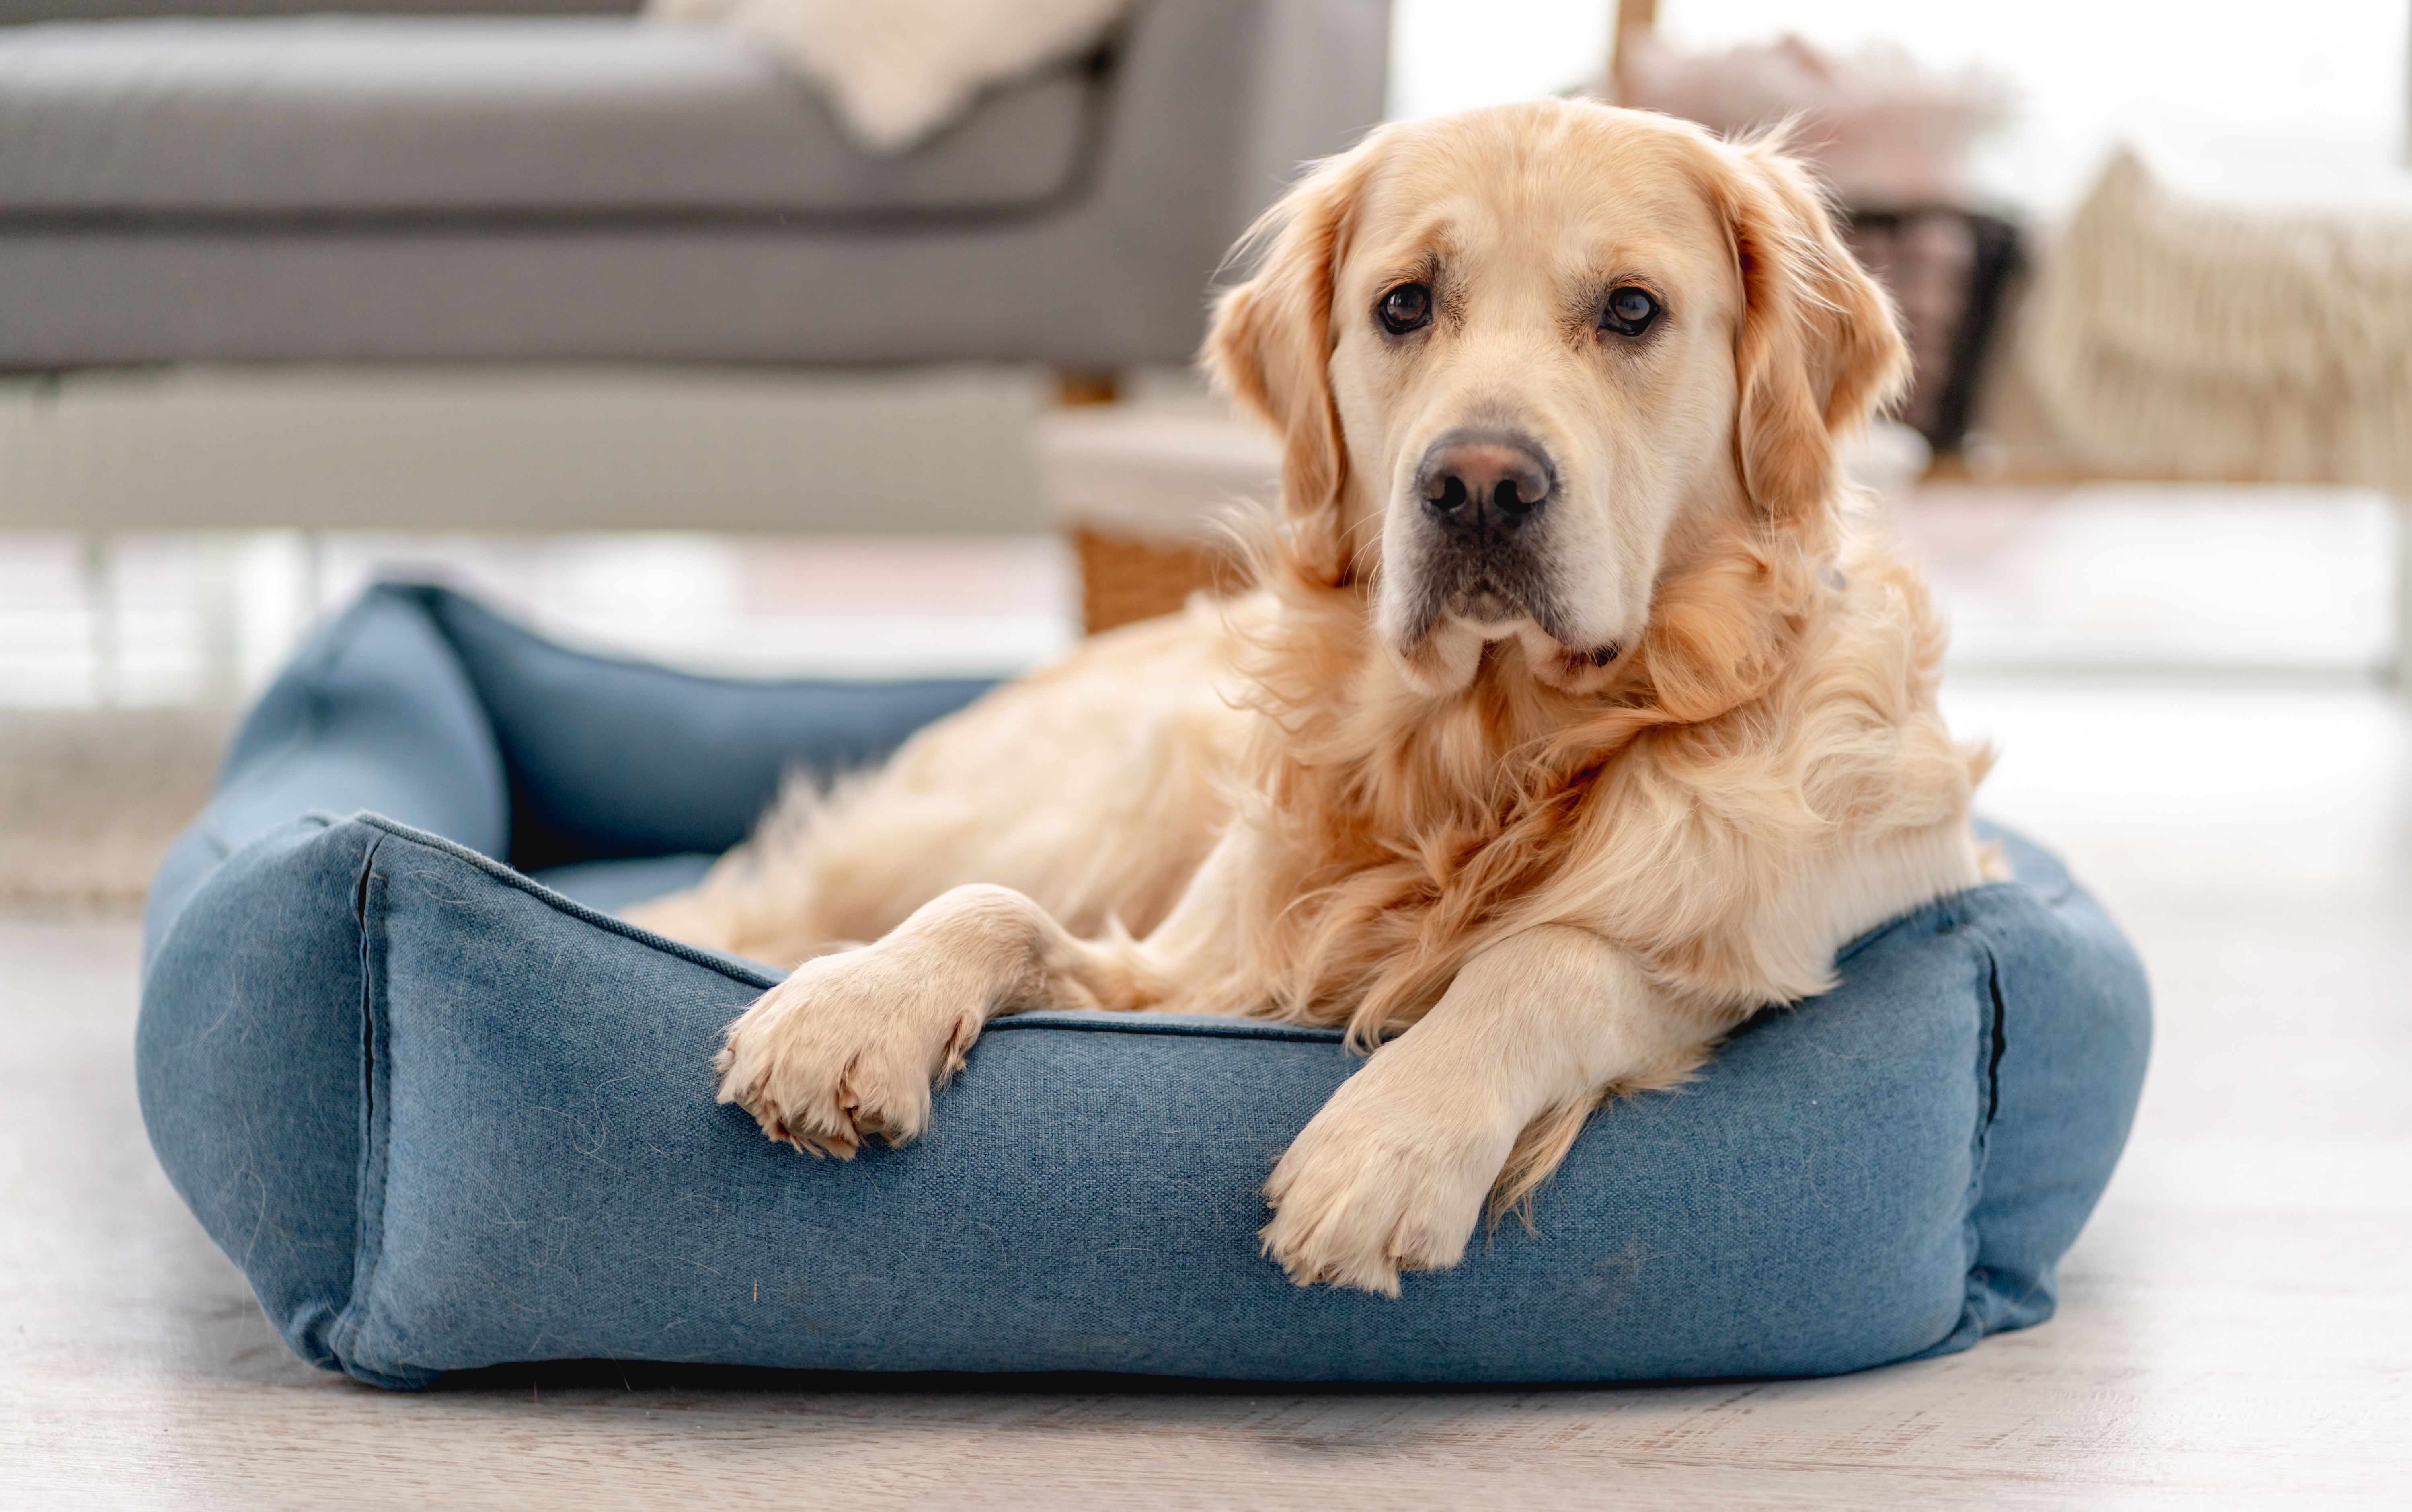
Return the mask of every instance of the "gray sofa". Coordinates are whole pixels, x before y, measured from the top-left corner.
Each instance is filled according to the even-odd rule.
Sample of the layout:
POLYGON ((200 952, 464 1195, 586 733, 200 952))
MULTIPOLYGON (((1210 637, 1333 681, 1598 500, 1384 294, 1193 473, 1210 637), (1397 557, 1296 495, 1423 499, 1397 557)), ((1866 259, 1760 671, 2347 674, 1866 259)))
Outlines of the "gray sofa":
POLYGON ((1382 113, 1388 0, 1143 0, 1124 32, 1096 55, 997 91, 938 139, 903 159, 868 158, 846 146, 816 96, 763 51, 713 32, 645 26, 610 0, 489 0, 463 15, 447 0, 370 0, 379 14, 330 14, 320 0, 0 0, 0 368, 22 372, 174 362, 577 360, 844 363, 995 360, 1088 369, 1186 360, 1201 333, 1202 291, 1228 243, 1302 160, 1337 149, 1382 113))

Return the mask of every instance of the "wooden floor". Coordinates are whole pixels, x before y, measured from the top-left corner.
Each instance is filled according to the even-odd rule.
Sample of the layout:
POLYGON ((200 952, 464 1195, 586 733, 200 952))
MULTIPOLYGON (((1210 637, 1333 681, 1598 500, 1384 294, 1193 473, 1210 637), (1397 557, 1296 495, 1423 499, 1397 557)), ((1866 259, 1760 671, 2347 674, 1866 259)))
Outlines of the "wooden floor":
POLYGON ((2153 969, 2161 1018, 2155 1064, 2128 1160, 2067 1266, 2060 1317, 1954 1358, 1831 1380, 1594 1390, 1298 1393, 1155 1383, 908 1383, 590 1369, 502 1371, 410 1396, 384 1393, 297 1365, 170 1192, 145 1146, 129 1081, 136 932, 125 922, 0 920, 0 1502, 31 1506, 2412 1506, 2412 725, 2389 697, 2364 690, 2163 690, 2023 684, 1955 689, 1954 720, 2005 747, 1987 806, 2062 847, 2136 933, 2153 969))

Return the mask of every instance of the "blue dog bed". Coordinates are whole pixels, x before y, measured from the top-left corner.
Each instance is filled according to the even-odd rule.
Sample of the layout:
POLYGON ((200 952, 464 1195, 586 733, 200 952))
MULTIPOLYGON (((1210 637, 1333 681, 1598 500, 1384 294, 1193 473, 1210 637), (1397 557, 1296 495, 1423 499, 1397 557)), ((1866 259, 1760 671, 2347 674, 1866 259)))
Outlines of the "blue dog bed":
POLYGON ((1330 1033, 1249 1022, 1037 1012, 993 1022, 916 1144, 826 1163, 765 1140, 743 1111, 715 1104, 709 1063, 722 1029, 777 973, 653 936, 600 912, 685 883, 744 831, 787 767, 860 765, 980 691, 971 682, 866 685, 719 682, 565 651, 440 588, 385 585, 323 631, 250 714, 209 808, 165 860, 150 903, 139 1057, 142 1111, 162 1166, 300 1356, 387 1387, 500 1362, 589 1358, 894 1371, 1092 1371, 1295 1381, 1538 1382, 1830 1373, 1949 1351, 2051 1315, 2056 1267, 2109 1177, 2129 1125, 2150 1036, 2144 976, 2115 926, 2047 853, 2005 836, 2019 876, 1934 903, 1849 945, 1836 992, 1759 1017, 1688 1087, 1617 1104, 1592 1122, 1524 1226, 1505 1223, 1451 1271, 1408 1276, 1403 1299, 1293 1286, 1257 1250, 1261 1182, 1290 1138, 1358 1064, 1330 1033))

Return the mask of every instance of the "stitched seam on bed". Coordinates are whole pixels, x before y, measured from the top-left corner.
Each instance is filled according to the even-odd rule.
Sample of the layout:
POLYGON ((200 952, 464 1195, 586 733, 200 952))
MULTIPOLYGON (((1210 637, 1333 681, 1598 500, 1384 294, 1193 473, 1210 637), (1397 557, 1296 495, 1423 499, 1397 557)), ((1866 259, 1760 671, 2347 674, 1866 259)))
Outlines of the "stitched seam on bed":
MULTIPOLYGON (((438 836, 417 830, 383 815, 364 811, 352 817, 395 837, 463 860, 564 914, 607 930, 654 949, 710 968, 728 977, 767 991, 776 979, 618 919, 555 892, 505 864, 438 836)), ((1116 1033, 1176 1036, 1257 1038, 1316 1043, 1337 1042, 1342 1032, 1309 1026, 1235 1020, 1230 1025, 1173 1023, 1134 1018, 1096 1022, 1022 1021, 1007 1017, 991 1020, 988 1031, 1019 1027, 1024 1031, 1056 1029, 1078 1033, 1116 1033)))
POLYGON ((1170 1022, 1134 1015, 1092 1022, 1006 1017, 992 1020, 984 1028, 984 1034, 1008 1030, 1118 1034, 1182 1037, 1251 1038, 1286 1042, 1336 1044, 1345 1038, 1342 1029, 1257 1020, 1234 1020, 1225 1023, 1170 1022))
MULTIPOLYGON (((455 857, 565 915, 742 983, 767 991, 782 978, 645 930, 565 896, 506 864, 447 839, 369 810, 348 816, 401 839, 455 857)), ((1116 1033, 1175 1036, 1276 1039, 1296 1042, 1320 1042, 1340 1037, 1339 1032, 1303 1026, 1235 1020, 1232 1024, 1172 1024, 1138 1018, 1096 1022, 1017 1021, 1010 1016, 991 1020, 988 1031, 1018 1027, 1025 1031, 1057 1029, 1079 1033, 1116 1033)), ((1927 920, 1947 928, 1973 903, 1993 896, 2028 894, 2051 903, 2055 901, 2026 882, 2009 879, 1988 882, 1924 903, 1849 941, 1834 957, 1838 967, 1889 934, 1927 920)))
MULTIPOLYGON (((1992 951, 1988 938, 1988 951, 1990 966, 1989 987, 1993 1012, 1993 1045, 1988 1067, 1989 1109, 1986 1127, 1988 1156, 1990 1152, 1990 1134, 1999 1108, 2001 1071, 2007 1049, 2008 1008, 1998 955, 1992 951)), ((2007 1295, 1996 1284, 1998 1273, 1985 1270, 1987 1293, 2002 1299, 2008 1307, 2025 1304, 2044 1284, 2040 1275, 2029 1276, 2026 1287, 2015 1296, 2007 1295)))
POLYGON ((566 916, 598 927, 662 953, 703 966, 728 977, 767 991, 781 978, 640 928, 558 893, 504 863, 431 832, 420 830, 372 811, 363 811, 349 817, 404 841, 458 859, 566 916))
MULTIPOLYGON (((596 926, 652 949, 705 967, 731 979, 767 991, 782 978, 642 929, 560 894, 504 863, 441 837, 369 810, 347 816, 404 840, 459 859, 562 914, 596 926)), ((1096 1023, 1028 1022, 1019 1026, 1025 1030, 1060 1029, 1082 1033, 1122 1033, 1207 1037, 1254 1037, 1306 1040, 1322 1033, 1309 1027, 1236 1022, 1232 1026, 1169 1024, 1136 1019, 1096 1023)), ((1837 952, 1836 964, 1841 964, 1887 935, 1924 920, 1948 921, 1974 901, 1993 895, 2037 891, 2025 883, 1999 879, 1925 903, 1856 938, 1837 952)), ((991 1020, 989 1032, 1015 1025, 1011 1016, 991 1020)))
MULTIPOLYGON (((1964 1255, 1959 1308, 1949 1326, 1931 1343, 1902 1358, 1908 1360, 1926 1359, 1969 1348, 1992 1331, 1990 1311, 1980 1304, 1990 1290, 1980 1279, 1981 1235, 1975 1217, 1981 1199, 1983 1172, 1990 1130, 1990 1115, 1982 1113, 1973 1123, 1969 1144, 1971 1170, 1963 1193, 1963 1213, 1960 1230, 1964 1255)), ((1996 1061, 1987 1041, 1993 1037, 1990 986, 1996 967, 1990 941, 1978 931, 1963 929, 1957 920, 1937 932, 1965 935, 1977 980, 1970 983, 1978 1012, 1978 1064, 1987 1075, 1996 1061)))
POLYGON ((2001 986, 1999 962, 1987 943, 1988 989, 1992 1010, 1991 1051, 1986 1075, 1988 1099, 1985 1122, 1989 1144, 1990 1131, 1997 1115, 2000 1097, 2000 1070, 2006 1045, 2006 1004, 2001 986))
POLYGON ((1975 955, 1978 973, 1976 1006, 1978 1028, 1978 1114, 1970 1139, 1970 1174, 1963 1215, 1963 1240, 1967 1254, 1961 1327, 1974 1322, 1981 1336, 1993 1331, 1993 1310, 1980 1304, 1992 1294, 1983 1261, 1983 1232, 1978 1219, 1990 1151, 1990 1135, 1998 1108, 1999 1070, 2004 1048, 2004 1002, 1999 984, 1999 959, 1991 937, 1980 928, 1962 931, 1975 955))
POLYGON ((368 1325, 384 1238, 385 1193, 390 1152, 390 1074, 388 976, 390 958, 385 928, 386 903, 385 877, 375 867, 382 840, 372 840, 362 859, 356 906, 361 935, 361 1001, 363 1045, 361 1135, 362 1146, 356 1199, 355 1264, 351 1288, 338 1329, 341 1341, 338 1352, 347 1369, 360 1368, 357 1346, 368 1325))

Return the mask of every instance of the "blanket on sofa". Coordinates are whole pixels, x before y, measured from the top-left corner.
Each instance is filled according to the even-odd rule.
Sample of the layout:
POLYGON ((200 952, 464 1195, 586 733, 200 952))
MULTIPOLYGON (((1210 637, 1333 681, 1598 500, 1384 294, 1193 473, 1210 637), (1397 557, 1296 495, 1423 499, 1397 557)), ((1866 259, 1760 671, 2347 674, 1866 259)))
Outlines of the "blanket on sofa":
POLYGON ((1076 56, 1095 47, 1122 17, 1128 0, 647 0, 645 16, 663 22, 721 24, 771 46, 822 93, 848 136, 867 151, 885 154, 908 151, 963 114, 985 89, 1045 66, 1076 56))

